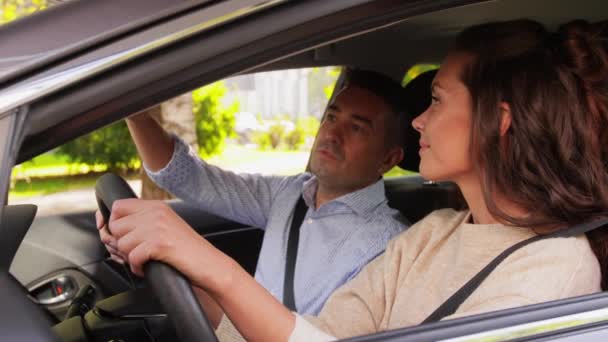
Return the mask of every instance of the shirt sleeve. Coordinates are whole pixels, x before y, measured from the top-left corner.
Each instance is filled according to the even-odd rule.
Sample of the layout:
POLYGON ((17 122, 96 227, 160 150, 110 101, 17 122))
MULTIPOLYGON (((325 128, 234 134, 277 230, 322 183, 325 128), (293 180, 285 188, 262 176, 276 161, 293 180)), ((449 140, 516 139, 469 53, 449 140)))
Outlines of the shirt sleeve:
POLYGON ((144 166, 147 174, 157 185, 179 198, 208 212, 240 223, 261 228, 265 228, 275 194, 285 185, 290 177, 279 177, 245 174, 237 174, 208 164, 204 161, 186 144, 174 135, 174 150, 171 160, 164 168, 155 172, 150 170, 144 166))

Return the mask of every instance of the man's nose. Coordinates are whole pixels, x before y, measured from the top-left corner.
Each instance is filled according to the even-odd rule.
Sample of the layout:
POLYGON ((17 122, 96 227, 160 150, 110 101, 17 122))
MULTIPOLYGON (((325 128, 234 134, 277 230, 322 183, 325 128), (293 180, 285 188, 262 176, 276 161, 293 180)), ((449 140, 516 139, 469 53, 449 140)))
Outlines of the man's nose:
POLYGON ((339 123, 334 123, 334 124, 328 127, 325 133, 325 136, 326 140, 330 141, 336 144, 340 144, 343 142, 344 138, 344 125, 339 123))

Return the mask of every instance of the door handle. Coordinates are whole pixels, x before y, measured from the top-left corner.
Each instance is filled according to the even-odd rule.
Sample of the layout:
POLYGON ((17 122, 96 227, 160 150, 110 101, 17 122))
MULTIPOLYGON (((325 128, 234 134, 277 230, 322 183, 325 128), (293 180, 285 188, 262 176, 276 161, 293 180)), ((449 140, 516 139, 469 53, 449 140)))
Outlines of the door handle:
POLYGON ((36 284, 29 289, 30 294, 32 298, 37 304, 44 305, 51 305, 61 303, 73 298, 77 292, 78 288, 73 278, 65 275, 60 275, 49 279, 44 280, 36 284))

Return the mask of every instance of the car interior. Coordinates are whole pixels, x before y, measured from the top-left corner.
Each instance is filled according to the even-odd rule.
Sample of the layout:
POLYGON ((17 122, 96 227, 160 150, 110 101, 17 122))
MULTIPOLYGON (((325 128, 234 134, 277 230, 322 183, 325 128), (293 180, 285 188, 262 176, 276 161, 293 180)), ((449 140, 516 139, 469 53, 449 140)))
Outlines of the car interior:
MULTIPOLYGON (((559 6, 548 0, 532 2, 517 0, 467 3, 445 10, 432 11, 436 3, 421 7, 427 14, 409 13, 406 4, 394 5, 398 9, 386 14, 391 5, 360 7, 325 17, 301 5, 255 16, 256 26, 273 21, 275 25, 291 26, 278 20, 279 14, 289 19, 297 11, 307 25, 317 26, 304 32, 304 24, 275 32, 248 33, 254 23, 231 21, 243 27, 236 29, 231 26, 185 40, 171 48, 113 68, 111 72, 99 75, 31 104, 32 116, 17 161, 22 162, 65 142, 192 89, 232 75, 284 69, 323 66, 346 66, 378 71, 399 80, 411 66, 420 63, 440 63, 454 36, 466 26, 490 20, 519 18, 524 6, 529 16, 553 27, 569 18, 585 18, 590 21, 604 20, 603 1, 588 1, 584 7, 568 1, 560 1, 559 6), (228 46, 229 39, 240 35, 247 44, 228 46), (44 119, 54 116, 65 116, 57 124, 47 125, 44 119), (174 67, 180 62, 187 66, 179 70, 174 67), (201 40, 208 50, 201 50, 201 40)), ((9 204, 2 213, 1 232, 11 232, 0 239, 0 266, 9 271, 24 288, 9 291, 27 291, 29 298, 43 310, 44 320, 54 327, 54 331, 62 340, 77 341, 122 339, 149 340, 176 340, 176 333, 144 280, 135 278, 126 268, 110 260, 99 240, 93 212, 36 217, 36 207, 32 205, 13 205, 9 204)), ((250 227, 209 214, 178 199, 168 203, 186 222, 221 250, 235 259, 250 273, 254 273, 264 232, 257 227, 250 227)), ((417 175, 385 180, 389 206, 400 210, 413 224, 434 210, 447 207, 461 209, 464 203, 455 184, 428 182, 417 175)), ((567 301, 559 305, 541 304, 533 314, 524 309, 514 309, 503 315, 486 314, 460 320, 477 331, 580 310, 584 305, 598 307, 608 304, 608 298, 600 294, 577 302, 567 301), (569 303, 583 303, 575 310, 569 303)), ((426 72, 406 85, 409 111, 418 115, 430 102, 429 90, 433 72, 426 72)), ((439 322, 431 328, 423 326, 412 329, 410 335, 391 332, 376 335, 378 341, 410 337, 412 341, 424 334, 428 340, 457 336, 449 322, 439 322)), ((418 171, 418 140, 410 126, 411 133, 404 147, 406 158, 401 164, 406 170, 418 171)), ((113 37, 102 50, 101 57, 139 40, 144 41, 157 34, 153 26, 130 38, 129 43, 113 37)), ((61 70, 99 57, 98 52, 85 50, 82 55, 56 67, 61 70)))
MULTIPOLYGON (((94 212, 82 212, 58 216, 43 216, 33 222, 37 207, 31 205, 11 206, 4 214, 7 220, 2 221, 22 229, 14 229, 13 241, 2 240, 4 244, 15 247, 5 249, 5 264, 10 265, 13 260, 12 269, 21 279, 31 279, 26 287, 38 305, 45 307, 60 336, 72 336, 75 324, 59 323, 69 316, 68 312, 79 290, 91 285, 97 292, 90 303, 97 302, 98 311, 110 302, 108 312, 121 316, 128 315, 121 311, 142 310, 141 305, 149 300, 150 296, 144 282, 133 275, 125 268, 108 258, 107 252, 100 244, 94 220, 94 212), (127 307, 122 307, 126 291, 132 291, 134 287, 138 289, 126 303, 127 307), (31 263, 33 257, 45 261, 33 269, 24 265, 31 263), (82 264, 79 268, 72 267, 74 263, 82 264), (54 246, 52 250, 41 246, 54 246), (20 245, 19 252, 13 250, 20 245)), ((186 222, 218 248, 240 263, 250 274, 254 274, 263 237, 263 230, 256 227, 250 227, 209 214, 179 200, 172 200, 168 203, 186 222)), ((457 209, 464 205, 458 189, 454 184, 428 182, 417 176, 409 176, 405 181, 401 178, 387 179, 385 187, 390 206, 401 211, 409 221, 414 223, 435 209, 450 207, 457 209), (415 200, 416 206, 408 205, 415 200)), ((417 77, 405 88, 411 113, 420 113, 430 102, 430 87, 435 71, 429 71, 417 77)), ((410 147, 417 144, 418 139, 408 123, 409 136, 404 147, 409 152, 400 164, 401 168, 416 171, 419 160, 417 149, 410 147)), ((160 309, 157 305, 144 308, 153 311, 146 314, 159 313, 160 309)), ((121 332, 121 336, 127 336, 134 327, 129 325, 121 332)), ((157 330, 165 332, 172 330, 162 324, 157 330)), ((113 326, 112 330, 115 334, 117 329, 113 326)))

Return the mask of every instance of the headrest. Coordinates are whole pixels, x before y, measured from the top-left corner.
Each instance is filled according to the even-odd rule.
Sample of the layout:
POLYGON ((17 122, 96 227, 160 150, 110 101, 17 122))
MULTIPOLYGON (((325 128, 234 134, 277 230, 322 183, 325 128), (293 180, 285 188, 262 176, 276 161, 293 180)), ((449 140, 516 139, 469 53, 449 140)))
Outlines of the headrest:
POLYGON ((431 103, 431 85, 437 70, 431 70, 420 74, 406 85, 404 89, 405 105, 408 111, 406 120, 404 120, 404 158, 398 165, 403 169, 418 172, 420 160, 419 151, 419 134, 412 126, 413 119, 423 113, 431 103))

